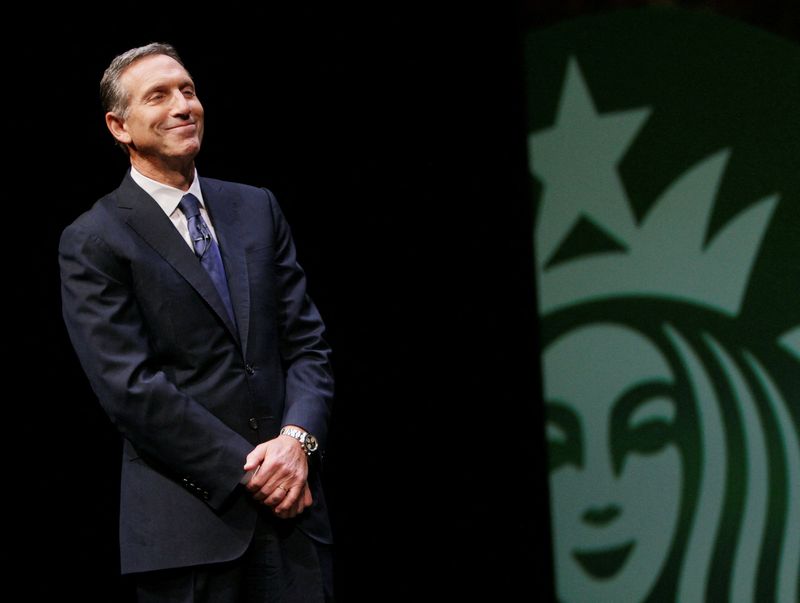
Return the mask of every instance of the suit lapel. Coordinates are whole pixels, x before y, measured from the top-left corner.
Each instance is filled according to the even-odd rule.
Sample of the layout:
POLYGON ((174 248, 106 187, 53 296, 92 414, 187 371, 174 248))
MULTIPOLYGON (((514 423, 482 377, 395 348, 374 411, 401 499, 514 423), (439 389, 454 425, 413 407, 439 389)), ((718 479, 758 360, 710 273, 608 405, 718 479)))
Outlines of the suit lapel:
POLYGON ((243 239, 240 234, 242 221, 238 196, 224 193, 220 184, 200 178, 201 187, 205 203, 217 236, 226 274, 242 345, 243 353, 246 353, 249 328, 250 304, 250 295, 249 284, 243 239))
POLYGON ((170 220, 154 200, 134 182, 128 174, 118 190, 119 196, 118 207, 129 210, 126 221, 129 226, 173 267, 197 292, 211 307, 223 322, 230 333, 238 343, 240 338, 210 277, 193 252, 179 234, 170 220))

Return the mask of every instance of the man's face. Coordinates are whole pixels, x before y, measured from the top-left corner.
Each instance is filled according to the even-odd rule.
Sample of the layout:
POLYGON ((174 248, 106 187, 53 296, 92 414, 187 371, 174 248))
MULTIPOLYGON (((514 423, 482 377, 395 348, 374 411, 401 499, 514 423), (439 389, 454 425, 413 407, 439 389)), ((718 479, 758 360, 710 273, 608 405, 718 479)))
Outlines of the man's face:
POLYGON ((188 73, 177 61, 165 55, 151 55, 134 62, 120 75, 120 82, 129 99, 127 114, 120 120, 120 128, 114 134, 117 139, 129 146, 132 155, 169 162, 183 159, 192 160, 199 152, 203 133, 204 113, 203 108, 195 93, 194 83, 188 73))

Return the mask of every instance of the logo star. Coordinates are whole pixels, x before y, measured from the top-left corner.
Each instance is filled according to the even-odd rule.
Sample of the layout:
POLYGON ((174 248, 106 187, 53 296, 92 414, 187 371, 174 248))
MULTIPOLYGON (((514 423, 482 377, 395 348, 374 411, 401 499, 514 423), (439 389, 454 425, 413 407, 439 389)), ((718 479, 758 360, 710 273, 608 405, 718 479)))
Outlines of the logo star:
POLYGON ((572 226, 583 216, 595 221, 601 215, 603 223, 596 226, 625 240, 633 236, 635 221, 616 168, 652 110, 645 108, 602 114, 597 112, 586 83, 575 60, 570 59, 554 126, 529 135, 530 169, 543 183, 548 202, 540 205, 537 223, 545 227, 538 229, 537 246, 538 262, 545 264, 572 226))

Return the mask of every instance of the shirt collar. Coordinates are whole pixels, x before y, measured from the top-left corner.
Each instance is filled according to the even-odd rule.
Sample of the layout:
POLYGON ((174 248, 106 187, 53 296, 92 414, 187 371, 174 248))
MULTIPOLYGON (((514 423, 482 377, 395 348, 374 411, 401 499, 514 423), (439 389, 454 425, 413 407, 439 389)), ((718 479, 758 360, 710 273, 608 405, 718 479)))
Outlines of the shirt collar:
POLYGON ((151 196, 168 216, 171 216, 176 210, 181 199, 185 194, 190 193, 196 196, 200 203, 201 207, 205 206, 199 182, 198 174, 196 168, 195 169, 192 183, 188 191, 184 191, 157 181, 150 178, 142 174, 135 167, 131 166, 130 170, 131 176, 135 183, 151 196))

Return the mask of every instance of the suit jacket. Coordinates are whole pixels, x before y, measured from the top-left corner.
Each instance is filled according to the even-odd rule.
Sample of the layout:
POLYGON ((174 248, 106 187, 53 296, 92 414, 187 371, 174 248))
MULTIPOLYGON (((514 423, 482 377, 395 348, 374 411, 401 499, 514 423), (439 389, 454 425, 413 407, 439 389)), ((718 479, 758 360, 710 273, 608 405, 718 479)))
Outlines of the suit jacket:
MULTIPOLYGON (((333 387, 328 345, 323 338, 324 324, 306 292, 306 277, 297 262, 290 230, 270 190, 204 178, 199 179, 206 207, 217 234, 237 323, 233 325, 209 276, 162 209, 127 174, 119 188, 103 198, 63 231, 59 247, 63 316, 74 347, 100 403, 123 436, 120 521, 121 568, 127 573, 226 561, 242 555, 252 538, 258 506, 240 484, 245 457, 257 444, 275 437, 283 424, 299 425, 314 434, 325 449, 333 387)), ((317 467, 312 465, 308 476, 315 504, 292 522, 318 541, 330 542, 331 535, 317 467)))

